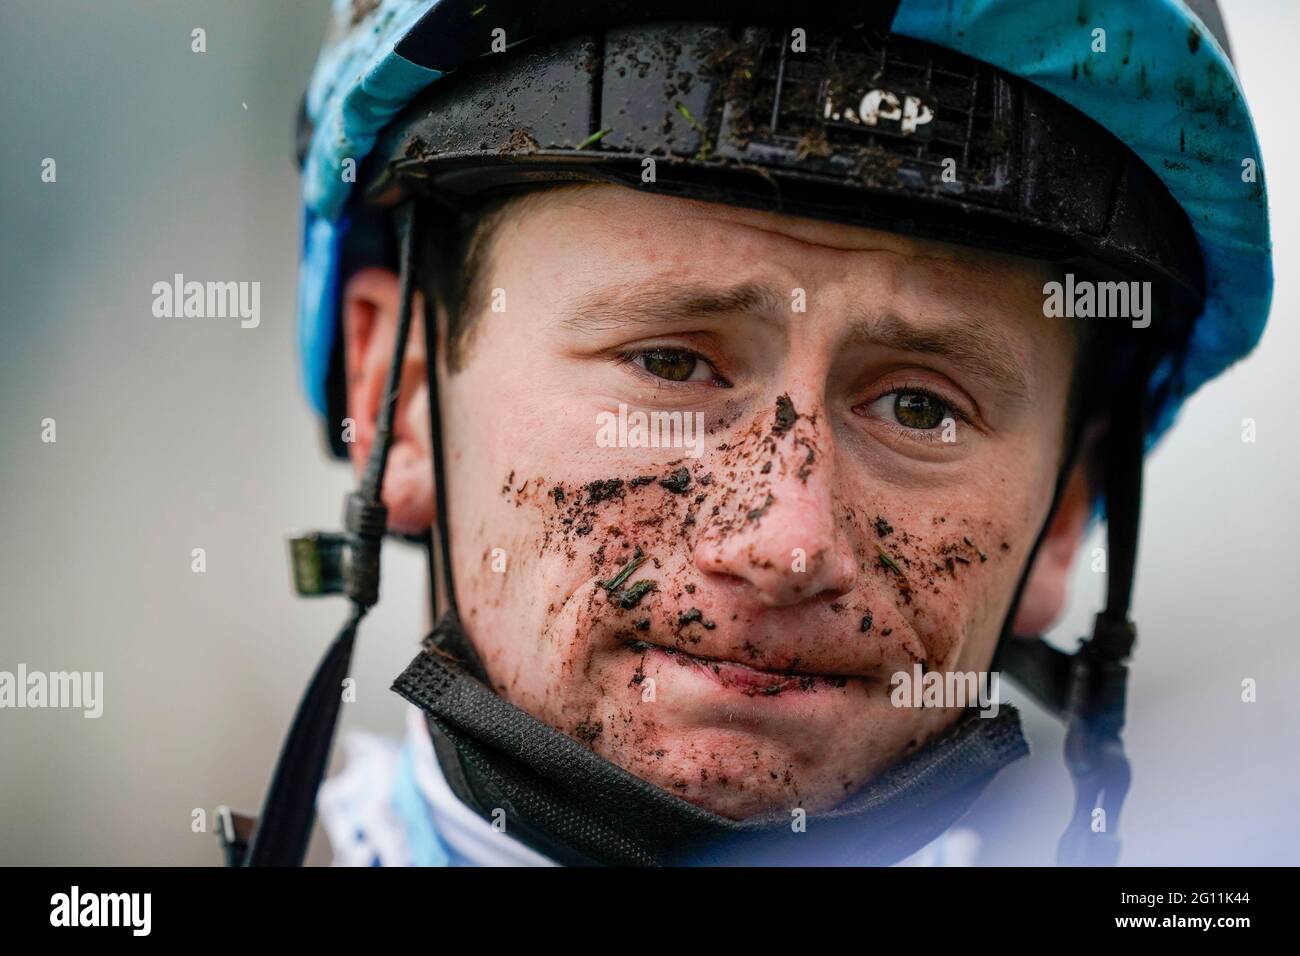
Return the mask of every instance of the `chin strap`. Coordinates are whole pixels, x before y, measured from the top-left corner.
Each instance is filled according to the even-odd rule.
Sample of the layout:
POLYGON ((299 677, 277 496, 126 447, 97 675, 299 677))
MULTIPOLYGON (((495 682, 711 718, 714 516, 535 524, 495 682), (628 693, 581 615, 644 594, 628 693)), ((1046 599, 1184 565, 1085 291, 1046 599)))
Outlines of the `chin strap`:
POLYGON ((374 442, 358 489, 345 497, 344 532, 314 532, 289 539, 296 590, 303 596, 345 594, 352 603, 351 615, 330 646, 302 698, 282 750, 259 819, 234 814, 226 807, 218 808, 217 830, 229 866, 300 866, 304 860, 314 820, 316 795, 325 772, 339 714, 343 682, 348 675, 358 624, 379 597, 380 555, 387 524, 387 511, 380 498, 391 445, 401 376, 412 319, 414 287, 415 217, 414 207, 399 211, 398 222, 402 234, 400 306, 395 342, 374 442))
POLYGON ((1129 618, 1137 551, 1145 434, 1140 383, 1121 391, 1112 408, 1105 450, 1105 487, 1108 557, 1106 608, 1096 616, 1092 636, 1082 641, 1074 654, 1060 651, 1040 639, 1026 640, 1008 636, 1001 643, 996 666, 1008 672, 1041 704, 1068 723, 1064 754, 1076 791, 1073 815, 1057 848, 1057 865, 1116 865, 1120 856, 1119 816, 1132 776, 1120 734, 1124 725, 1129 657, 1136 639, 1136 630, 1129 618))

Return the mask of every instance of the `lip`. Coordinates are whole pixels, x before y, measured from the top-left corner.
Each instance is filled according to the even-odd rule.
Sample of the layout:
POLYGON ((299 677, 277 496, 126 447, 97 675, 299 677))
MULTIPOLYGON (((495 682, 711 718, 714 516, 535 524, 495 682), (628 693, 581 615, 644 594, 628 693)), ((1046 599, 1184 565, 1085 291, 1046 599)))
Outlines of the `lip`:
POLYGON ((698 672, 722 686, 750 696, 773 696, 789 692, 809 693, 819 686, 843 688, 851 678, 841 675, 786 671, 782 672, 763 670, 732 660, 703 657, 678 649, 641 641, 627 644, 634 651, 651 654, 698 672))
MULTIPOLYGON (((840 611, 820 614, 806 604, 787 608, 753 607, 699 579, 679 576, 674 567, 666 566, 647 576, 668 599, 662 604, 651 602, 631 615, 612 604, 603 579, 589 578, 587 592, 591 597, 565 626, 608 650, 654 651, 660 664, 671 662, 710 678, 714 684, 745 693, 775 695, 792 690, 843 689, 848 686, 870 689, 882 687, 893 673, 909 669, 916 660, 932 658, 923 640, 901 618, 885 610, 871 634, 859 632, 840 611), (694 583, 689 611, 674 584, 694 583), (688 618, 688 614, 699 611, 699 618, 688 618), (897 631, 891 640, 887 630, 897 631), (750 660, 768 667, 755 667, 750 660)), ((862 593, 863 603, 879 596, 862 593)))

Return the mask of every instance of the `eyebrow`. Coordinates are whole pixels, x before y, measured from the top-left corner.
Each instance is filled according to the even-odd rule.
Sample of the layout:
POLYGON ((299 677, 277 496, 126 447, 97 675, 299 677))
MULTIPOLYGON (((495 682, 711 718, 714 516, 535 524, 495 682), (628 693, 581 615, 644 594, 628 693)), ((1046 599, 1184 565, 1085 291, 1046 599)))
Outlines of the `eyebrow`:
POLYGON ((683 284, 660 279, 634 287, 596 290, 570 299, 563 308, 562 326, 573 331, 592 333, 638 325, 657 325, 667 321, 683 322, 707 316, 748 314, 759 318, 774 319, 789 306, 790 299, 772 287, 750 282, 722 288, 705 285, 683 284))
POLYGON ((956 321, 945 326, 921 327, 890 311, 876 313, 858 308, 852 311, 849 338, 854 343, 875 345, 897 351, 937 356, 977 377, 997 393, 1003 404, 1020 407, 1030 404, 1032 396, 1031 382, 1010 336, 990 328, 968 313, 961 312, 950 315, 956 321))

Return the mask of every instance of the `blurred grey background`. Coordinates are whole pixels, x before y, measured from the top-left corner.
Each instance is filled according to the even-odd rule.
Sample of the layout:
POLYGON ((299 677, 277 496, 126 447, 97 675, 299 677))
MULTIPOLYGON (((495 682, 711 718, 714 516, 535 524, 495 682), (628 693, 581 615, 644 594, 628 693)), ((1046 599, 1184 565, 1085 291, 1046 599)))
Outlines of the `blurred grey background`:
MULTIPOLYGON (((335 525, 349 473, 326 459, 296 376, 293 320, 300 219, 291 139, 296 109, 325 26, 326 0, 194 2, 5 0, 0 15, 0 304, 4 337, 0 355, 0 669, 104 671, 104 715, 96 721, 62 710, 0 710, 0 864, 217 864, 213 835, 192 832, 192 811, 224 803, 255 812, 299 694, 345 610, 338 600, 303 602, 290 595, 284 531, 335 525), (261 327, 241 330, 237 319, 154 319, 151 286, 180 272, 189 279, 261 282, 261 327), (40 182, 43 158, 57 160, 57 184, 40 182), (191 29, 206 29, 207 53, 191 53, 191 29), (41 442, 41 419, 57 420, 57 443, 41 442), (206 549, 207 573, 191 573, 191 550, 206 549)), ((1271 324, 1257 353, 1197 396, 1151 462, 1137 601, 1140 634, 1127 739, 1136 774, 1124 823, 1127 863, 1297 862, 1300 640, 1292 613, 1298 574, 1297 440, 1295 430, 1300 189, 1294 167, 1300 144, 1290 89, 1300 6, 1289 0, 1224 0, 1239 70, 1259 126, 1272 208, 1278 280, 1271 324), (1241 704, 1241 680, 1258 681, 1258 703, 1241 704), (1258 442, 1241 442, 1242 419, 1258 421, 1258 442)), ((394 543, 385 554, 385 597, 363 629, 354 666, 359 701, 344 708, 343 728, 400 734, 404 705, 386 688, 415 651, 423 626, 424 573, 419 553, 394 543)), ((1061 729, 1031 706, 1024 715, 1035 755, 997 780, 985 803, 1033 778, 1044 796, 1020 824, 1046 835, 1042 854, 1002 858, 1045 863, 1069 812, 1070 788, 1060 757, 1061 729)), ((1086 630, 1101 598, 1101 580, 1082 560, 1071 612, 1054 638, 1066 646, 1086 630)), ((319 838, 310 859, 328 860, 319 838)))

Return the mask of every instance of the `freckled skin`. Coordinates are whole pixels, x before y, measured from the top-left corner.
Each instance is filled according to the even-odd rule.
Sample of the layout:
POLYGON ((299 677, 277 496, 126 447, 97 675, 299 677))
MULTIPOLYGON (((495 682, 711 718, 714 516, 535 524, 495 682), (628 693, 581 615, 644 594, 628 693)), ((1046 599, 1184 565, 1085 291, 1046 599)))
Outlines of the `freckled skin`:
POLYGON ((486 286, 507 289, 509 311, 483 313, 462 369, 445 378, 451 531, 459 604, 494 685, 506 698, 633 773, 692 802, 734 818, 797 806, 824 810, 951 724, 957 711, 894 708, 889 676, 920 661, 927 670, 985 670, 1035 536, 1046 517, 1059 461, 1073 344, 1067 329, 1041 316, 1043 272, 1028 262, 838 225, 599 187, 556 196, 519 214, 497 237, 486 286), (807 289, 807 311, 760 320, 748 315, 709 316, 670 328, 575 334, 559 321, 568 303, 613 284, 628 288, 657 277, 807 289), (931 355, 898 353, 849 339, 847 331, 854 305, 866 303, 932 327, 958 308, 1004 336, 1030 390, 1015 408, 965 371, 931 355), (622 402, 634 409, 700 411, 707 423, 703 454, 695 459, 679 448, 598 448, 597 416, 622 402), (867 410, 888 383, 946 389, 979 409, 952 444, 924 441, 867 410), (638 346, 689 348, 707 356, 730 386, 665 384, 610 352, 638 346), (639 550, 645 558, 618 588, 605 587, 639 550), (493 548, 509 555, 506 573, 492 573, 493 548), (629 585, 654 582, 629 608, 629 585))

